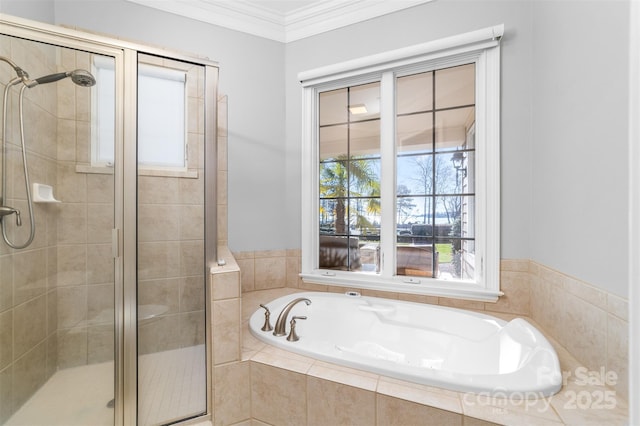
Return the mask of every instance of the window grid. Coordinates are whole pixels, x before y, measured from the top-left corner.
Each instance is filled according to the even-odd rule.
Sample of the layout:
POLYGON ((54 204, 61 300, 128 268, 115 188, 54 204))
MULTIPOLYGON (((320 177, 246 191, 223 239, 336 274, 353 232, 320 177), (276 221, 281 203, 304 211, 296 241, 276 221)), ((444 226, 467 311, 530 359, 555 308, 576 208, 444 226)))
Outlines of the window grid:
MULTIPOLYGON (((416 158, 428 155, 431 167, 431 192, 423 194, 419 193, 396 194, 397 199, 413 199, 418 198, 428 200, 430 223, 424 225, 430 225, 431 232, 424 236, 411 236, 412 243, 432 245, 431 256, 431 277, 436 279, 438 265, 435 244, 442 243, 450 243, 454 246, 460 247, 461 253, 465 250, 463 242, 475 242, 475 237, 463 236, 462 225, 459 236, 451 235, 444 236, 438 235, 436 221, 438 199, 444 199, 448 197, 459 197, 457 214, 454 218, 454 224, 456 219, 463 222, 465 213, 463 208, 464 202, 468 197, 475 197, 475 192, 464 191, 465 187, 463 181, 458 186, 458 175, 456 175, 456 192, 441 192, 439 188, 440 183, 437 177, 438 168, 437 164, 438 156, 444 156, 447 152, 461 153, 467 160, 470 153, 475 152, 475 148, 468 148, 465 141, 463 149, 457 148, 453 151, 445 149, 438 150, 437 130, 437 115, 442 112, 460 110, 467 108, 475 108, 475 102, 438 108, 436 104, 438 97, 438 75, 447 68, 431 70, 432 76, 430 80, 431 88, 431 104, 429 108, 396 114, 396 119, 403 117, 428 114, 431 121, 431 147, 430 151, 403 153, 397 153, 397 158, 416 158)), ((403 238, 399 237, 397 243, 403 238)), ((395 96, 399 96, 398 91, 395 96)))
MULTIPOLYGON (((354 261, 353 248, 349 242, 355 235, 352 231, 352 213, 359 214, 352 211, 352 201, 362 201, 375 199, 380 200, 380 194, 359 195, 352 190, 352 166, 359 161, 381 160, 380 154, 359 156, 352 155, 352 125, 366 123, 380 122, 380 117, 353 120, 351 112, 347 108, 346 121, 327 124, 319 124, 319 129, 342 126, 346 125, 346 158, 338 159, 331 157, 325 160, 319 159, 320 168, 330 164, 342 164, 346 174, 344 190, 345 195, 325 196, 321 188, 322 184, 322 172, 318 179, 320 198, 320 204, 321 208, 329 206, 336 212, 332 215, 335 221, 340 213, 336 206, 342 203, 344 207, 344 230, 340 230, 336 227, 328 235, 336 237, 344 237, 347 241, 346 270, 350 271, 359 269, 360 263, 354 261)), ((352 89, 363 85, 346 87, 346 108, 352 105, 352 89)), ((318 96, 318 112, 320 117, 322 106, 318 96)), ((379 234, 373 238, 379 239, 379 234)), ((323 262, 320 260, 321 268, 323 262)))
MULTIPOLYGON (((500 296, 500 161, 500 40, 504 30, 503 24, 492 27, 358 59, 302 72, 297 75, 303 86, 302 203, 302 279, 308 283, 403 292, 494 301, 500 296), (467 148, 479 148, 468 152, 467 168, 474 178, 466 183, 462 192, 472 194, 464 200, 470 214, 463 212, 470 227, 459 239, 470 247, 468 259, 475 267, 465 279, 448 276, 425 280, 420 276, 397 276, 394 251, 397 243, 396 219, 399 226, 422 220, 422 208, 414 209, 404 216, 395 211, 393 201, 396 197, 397 185, 403 184, 408 188, 416 187, 410 176, 415 173, 410 161, 399 159, 397 153, 406 154, 411 149, 429 149, 430 128, 415 126, 416 118, 405 118, 401 124, 395 119, 396 113, 428 108, 424 102, 395 105, 395 89, 397 78, 471 63, 475 64, 475 106, 468 114, 451 110, 437 118, 438 124, 453 131, 438 132, 439 146, 451 156, 456 148, 464 154, 464 141, 468 142, 467 148), (325 124, 326 113, 318 117, 318 97, 321 93, 369 83, 375 80, 381 82, 380 91, 380 195, 383 202, 391 200, 391 206, 385 204, 375 219, 392 226, 381 227, 379 258, 381 267, 379 274, 374 274, 324 268, 318 265, 318 232, 307 232, 318 228, 319 210, 318 177, 320 157, 325 158, 336 145, 337 138, 326 138, 329 142, 320 151, 318 135, 325 140, 326 131, 319 135, 318 118, 325 124), (399 166, 397 182, 388 174, 399 166), (400 138, 395 146, 392 140, 400 138), (469 130, 465 138, 464 129, 469 130)), ((474 88, 466 87, 466 98, 437 99, 439 107, 466 104, 474 101, 474 88)), ((374 127, 353 129, 357 134, 353 149, 360 153, 369 151, 362 142, 362 130, 371 139, 374 127)), ((446 161, 445 172, 438 172, 439 179, 447 176, 449 186, 453 188, 456 162, 446 161)), ((443 216, 457 209, 452 205, 438 204, 438 215, 443 216)), ((413 94, 415 90, 409 85, 404 87, 405 93, 413 94)), ((432 99, 421 97, 430 105, 432 99)), ((448 194, 457 190, 445 189, 448 194)))

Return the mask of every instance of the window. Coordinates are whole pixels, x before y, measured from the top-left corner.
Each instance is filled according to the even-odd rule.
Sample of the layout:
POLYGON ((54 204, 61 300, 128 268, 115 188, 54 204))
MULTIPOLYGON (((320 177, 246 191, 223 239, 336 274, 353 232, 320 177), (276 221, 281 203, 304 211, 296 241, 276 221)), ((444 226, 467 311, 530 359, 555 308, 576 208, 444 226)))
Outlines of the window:
POLYGON ((303 136, 303 279, 308 282, 495 301, 499 294, 499 42, 503 29, 499 26, 300 74, 304 87, 303 136))
POLYGON ((186 139, 185 116, 187 111, 185 90, 186 72, 153 65, 139 64, 138 71, 138 154, 140 167, 149 168, 161 168, 186 169, 186 139))
MULTIPOLYGON (((187 111, 186 82, 188 72, 150 64, 138 64, 138 154, 140 167, 146 169, 181 171, 187 171, 186 117, 187 111)), ((92 108, 95 112, 92 116, 92 167, 111 167, 114 160, 114 129, 112 124, 115 111, 114 96, 105 96, 104 93, 114 93, 115 78, 113 61, 108 61, 95 57, 93 70, 96 76, 92 108)))
POLYGON ((473 130, 475 123, 475 62, 403 76, 396 78, 396 234, 396 275, 431 277, 435 278, 473 280, 475 272, 473 223, 475 217, 473 184, 475 180, 475 169, 468 166, 474 163, 475 146, 472 138, 466 138, 473 130))

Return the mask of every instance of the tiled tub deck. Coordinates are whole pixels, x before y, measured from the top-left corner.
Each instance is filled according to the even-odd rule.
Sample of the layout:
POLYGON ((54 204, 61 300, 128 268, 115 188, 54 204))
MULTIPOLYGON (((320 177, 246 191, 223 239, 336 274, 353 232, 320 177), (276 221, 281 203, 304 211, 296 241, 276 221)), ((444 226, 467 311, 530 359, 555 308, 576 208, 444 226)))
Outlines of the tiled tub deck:
MULTIPOLYGON (((598 383, 605 372, 587 371, 562 346, 546 335, 558 352, 562 371, 566 375, 564 388, 551 398, 524 400, 492 397, 452 391, 412 383, 316 360, 273 347, 255 339, 248 330, 248 318, 261 304, 298 290, 289 288, 282 288, 242 293, 242 364, 248 363, 248 377, 242 379, 250 388, 250 405, 251 419, 239 424, 309 425, 359 424, 364 425, 481 425, 493 424, 542 425, 627 425, 628 404, 612 388, 598 383), (584 384, 586 375, 590 377, 589 384, 584 384)), ((491 313, 506 320, 513 319, 513 315, 491 313)), ((216 416, 216 424, 225 424, 223 416, 216 416)), ((544 332, 542 328, 530 319, 526 319, 544 332)))

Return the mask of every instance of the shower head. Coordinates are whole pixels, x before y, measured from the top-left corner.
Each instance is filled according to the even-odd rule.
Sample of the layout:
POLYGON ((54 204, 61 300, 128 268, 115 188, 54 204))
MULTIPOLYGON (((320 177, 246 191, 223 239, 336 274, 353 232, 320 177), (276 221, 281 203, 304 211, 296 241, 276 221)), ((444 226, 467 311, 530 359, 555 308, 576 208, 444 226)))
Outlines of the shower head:
POLYGON ((96 81, 93 75, 89 71, 78 69, 71 72, 70 76, 73 82, 78 85, 84 87, 90 87, 96 84, 96 81))
POLYGON ((92 74, 86 70, 78 69, 73 71, 59 73, 48 75, 41 77, 29 82, 28 87, 33 87, 40 84, 45 84, 55 82, 61 80, 65 78, 70 77, 73 82, 78 85, 84 87, 89 87, 95 85, 96 81, 92 74))

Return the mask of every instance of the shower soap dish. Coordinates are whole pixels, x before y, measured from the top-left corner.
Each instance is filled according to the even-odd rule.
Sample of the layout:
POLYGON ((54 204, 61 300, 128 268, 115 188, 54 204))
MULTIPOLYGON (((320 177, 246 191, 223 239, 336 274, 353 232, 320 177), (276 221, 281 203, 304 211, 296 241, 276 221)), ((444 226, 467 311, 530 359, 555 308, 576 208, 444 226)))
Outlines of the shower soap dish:
POLYGON ((33 202, 40 203, 60 203, 60 201, 54 198, 52 186, 43 184, 33 183, 33 202))

